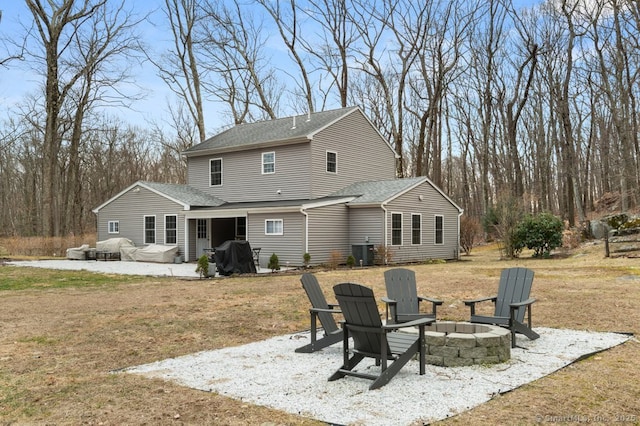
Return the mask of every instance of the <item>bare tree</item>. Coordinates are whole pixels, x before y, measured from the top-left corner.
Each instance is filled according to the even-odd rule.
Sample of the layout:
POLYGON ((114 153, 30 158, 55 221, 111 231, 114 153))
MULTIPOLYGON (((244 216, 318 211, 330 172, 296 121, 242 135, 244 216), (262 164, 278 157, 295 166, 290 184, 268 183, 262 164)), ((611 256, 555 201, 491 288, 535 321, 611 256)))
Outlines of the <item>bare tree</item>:
POLYGON ((146 56, 157 68, 160 76, 167 85, 184 103, 197 128, 200 143, 206 139, 206 131, 203 107, 202 80, 203 68, 196 53, 199 46, 198 34, 198 26, 201 22, 201 11, 196 0, 165 0, 164 12, 169 24, 170 30, 172 35, 173 47, 162 55, 160 60, 156 60, 151 53, 146 56))
POLYGON ((77 192, 78 176, 77 156, 82 138, 82 124, 84 115, 98 99, 106 102, 106 91, 111 89, 125 78, 126 72, 119 69, 109 71, 109 65, 132 50, 134 39, 130 32, 135 23, 131 21, 131 15, 123 10, 123 3, 108 9, 106 0, 95 1, 87 0, 80 2, 68 0, 59 3, 49 2, 45 5, 39 0, 25 0, 33 16, 37 34, 34 38, 42 47, 43 53, 32 52, 33 59, 45 66, 45 97, 46 123, 44 127, 43 166, 44 185, 43 192, 44 210, 47 216, 44 220, 44 235, 54 236, 62 232, 65 203, 59 194, 77 192), (72 190, 60 186, 64 182, 60 174, 60 155, 66 137, 70 142, 70 154, 73 164, 70 180, 77 188, 72 190), (69 121, 65 120, 65 107, 70 112, 69 121))

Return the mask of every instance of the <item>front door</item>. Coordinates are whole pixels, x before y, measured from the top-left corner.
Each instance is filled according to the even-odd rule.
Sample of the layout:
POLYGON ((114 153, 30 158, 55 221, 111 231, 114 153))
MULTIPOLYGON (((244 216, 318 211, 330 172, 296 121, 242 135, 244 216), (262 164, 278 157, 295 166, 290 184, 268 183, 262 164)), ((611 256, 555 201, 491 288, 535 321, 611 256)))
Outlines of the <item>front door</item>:
POLYGON ((201 255, 206 253, 204 249, 210 249, 209 234, 208 219, 197 219, 196 226, 196 257, 200 257, 201 255))

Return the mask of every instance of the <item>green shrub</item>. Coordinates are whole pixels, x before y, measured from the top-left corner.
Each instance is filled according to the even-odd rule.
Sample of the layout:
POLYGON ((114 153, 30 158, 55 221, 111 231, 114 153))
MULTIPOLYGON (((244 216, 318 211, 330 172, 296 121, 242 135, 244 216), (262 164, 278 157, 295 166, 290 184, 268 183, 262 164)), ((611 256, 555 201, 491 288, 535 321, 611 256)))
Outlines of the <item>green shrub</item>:
POLYGON ((268 268, 272 270, 272 272, 275 272, 277 270, 281 270, 278 257, 274 252, 269 259, 268 268))
POLYGON ((311 258, 310 254, 308 253, 304 253, 303 257, 303 261, 305 268, 308 268, 311 258))
POLYGON ((524 247, 534 250, 534 257, 548 257, 553 249, 562 246, 563 227, 563 223, 561 219, 549 213, 541 213, 536 216, 530 215, 526 215, 516 228, 513 238, 512 246, 520 252, 524 247))
POLYGON ((346 263, 349 268, 353 268, 355 265, 355 258, 353 255, 349 255, 346 260, 346 263))
POLYGON ((197 266, 195 272, 199 273, 200 277, 201 278, 205 278, 209 276, 209 262, 208 258, 206 254, 202 254, 198 259, 197 266))

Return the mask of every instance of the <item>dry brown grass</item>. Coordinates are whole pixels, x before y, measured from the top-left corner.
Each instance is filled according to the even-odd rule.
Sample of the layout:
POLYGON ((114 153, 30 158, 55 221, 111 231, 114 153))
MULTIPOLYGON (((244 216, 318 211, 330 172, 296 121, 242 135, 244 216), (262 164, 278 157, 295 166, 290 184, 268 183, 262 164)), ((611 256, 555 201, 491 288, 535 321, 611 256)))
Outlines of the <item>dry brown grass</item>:
MULTIPOLYGON (((47 284, 73 274, 0 266, 0 280, 32 278, 37 281, 30 290, 0 290, 0 424, 221 424, 225 425, 264 424, 321 424, 305 418, 161 381, 126 374, 109 374, 113 370, 200 351, 247 343, 268 337, 308 328, 308 302, 299 284, 299 274, 279 273, 265 276, 204 280, 190 280, 145 278, 125 280, 113 275, 112 284, 88 287, 55 288, 47 284)), ((602 246, 577 249, 563 259, 500 261, 497 249, 476 249, 460 262, 411 266, 417 273, 420 293, 446 300, 438 316, 444 319, 466 319, 469 315, 461 300, 494 293, 501 268, 522 265, 536 270, 533 294, 538 300, 533 309, 534 325, 603 331, 640 332, 640 265, 636 259, 604 259, 602 246)), ((640 422, 640 346, 636 339, 505 394, 440 424, 530 424, 579 416, 584 419, 640 422)), ((316 272, 326 294, 331 295, 333 285, 347 280, 372 286, 378 297, 384 295, 383 268, 372 268, 316 272)))
POLYGON ((38 236, 32 237, 6 237, 0 238, 0 257, 7 257, 18 258, 27 256, 36 257, 62 257, 66 256, 66 248, 77 247, 83 244, 88 244, 95 248, 96 238, 96 233, 92 234, 76 235, 69 235, 62 237, 42 237, 38 236))

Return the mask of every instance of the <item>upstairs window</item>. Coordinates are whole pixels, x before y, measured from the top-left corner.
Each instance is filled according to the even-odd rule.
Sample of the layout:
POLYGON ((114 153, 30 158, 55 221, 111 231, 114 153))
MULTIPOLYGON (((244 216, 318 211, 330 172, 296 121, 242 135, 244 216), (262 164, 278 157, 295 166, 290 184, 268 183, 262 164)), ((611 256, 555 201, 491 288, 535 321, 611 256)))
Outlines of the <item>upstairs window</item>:
POLYGON ((444 217, 440 215, 436 215, 435 218, 435 234, 434 238, 435 244, 443 244, 443 221, 444 217))
POLYGON ((326 172, 331 173, 337 173, 337 152, 327 151, 326 154, 326 172))
POLYGON ((267 152, 262 154, 262 174, 271 174, 275 173, 275 152, 267 152))
POLYGON ((412 214, 412 244, 414 245, 418 245, 422 244, 421 235, 421 224, 422 218, 421 214, 412 214))
POLYGON ((165 218, 165 244, 171 244, 173 245, 177 244, 177 215, 166 215, 165 218))
POLYGON ((210 186, 222 186, 222 161, 221 157, 216 159, 210 159, 210 186))
POLYGON ((108 233, 111 234, 118 234, 119 232, 119 221, 109 221, 108 224, 108 233))
POLYGON ((391 218, 391 230, 392 236, 391 234, 392 239, 391 244, 394 245, 402 245, 402 213, 392 213, 391 218))
POLYGON ((156 222, 156 216, 144 216, 144 244, 155 244, 156 225, 155 220, 156 222))

